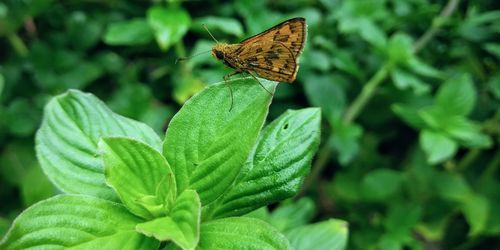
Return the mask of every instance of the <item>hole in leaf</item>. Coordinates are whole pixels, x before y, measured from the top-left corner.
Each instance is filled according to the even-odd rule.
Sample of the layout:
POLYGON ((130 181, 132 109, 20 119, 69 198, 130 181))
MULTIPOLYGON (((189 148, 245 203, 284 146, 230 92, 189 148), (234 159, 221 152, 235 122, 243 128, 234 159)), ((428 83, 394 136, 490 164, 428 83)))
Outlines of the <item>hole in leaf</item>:
POLYGON ((289 124, 287 122, 283 127, 284 130, 288 129, 289 124))

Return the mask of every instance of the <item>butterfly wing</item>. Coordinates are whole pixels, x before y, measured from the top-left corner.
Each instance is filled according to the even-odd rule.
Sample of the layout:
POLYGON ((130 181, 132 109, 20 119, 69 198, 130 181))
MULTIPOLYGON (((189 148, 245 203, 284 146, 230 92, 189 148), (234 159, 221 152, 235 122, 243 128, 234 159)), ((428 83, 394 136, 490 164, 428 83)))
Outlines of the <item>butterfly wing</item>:
POLYGON ((295 79, 298 68, 298 64, 293 53, 290 49, 280 42, 271 42, 267 41, 265 42, 256 42, 243 45, 237 57, 243 62, 246 71, 254 72, 258 75, 264 78, 275 81, 292 83, 295 79))
POLYGON ((240 44, 243 45, 261 42, 278 42, 289 48, 295 58, 298 58, 303 48, 307 34, 306 29, 306 22, 304 18, 299 17, 297 18, 293 18, 285 21, 261 33, 251 37, 241 42, 240 44))

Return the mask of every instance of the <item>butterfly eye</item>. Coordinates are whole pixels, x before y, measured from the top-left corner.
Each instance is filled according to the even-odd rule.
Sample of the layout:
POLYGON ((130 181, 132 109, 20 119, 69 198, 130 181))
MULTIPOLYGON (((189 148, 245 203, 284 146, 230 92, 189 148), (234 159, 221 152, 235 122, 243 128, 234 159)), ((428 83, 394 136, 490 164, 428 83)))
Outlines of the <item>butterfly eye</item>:
POLYGON ((222 60, 224 57, 224 56, 223 52, 219 51, 215 51, 215 54, 217 58, 218 59, 222 60))

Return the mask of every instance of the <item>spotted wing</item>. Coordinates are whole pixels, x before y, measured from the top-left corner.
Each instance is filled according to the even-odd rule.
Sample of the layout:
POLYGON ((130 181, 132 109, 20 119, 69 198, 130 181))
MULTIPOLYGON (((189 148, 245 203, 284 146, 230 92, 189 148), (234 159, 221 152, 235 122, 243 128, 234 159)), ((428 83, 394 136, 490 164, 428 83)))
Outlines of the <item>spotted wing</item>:
POLYGON ((298 68, 298 64, 292 51, 280 42, 256 42, 243 45, 237 56, 245 66, 245 71, 254 72, 261 77, 275 81, 292 83, 295 79, 298 68))
POLYGON ((305 41, 307 33, 306 26, 306 22, 304 18, 299 17, 297 18, 293 18, 285 21, 261 33, 251 37, 241 42, 240 44, 245 45, 254 43, 265 42, 278 42, 289 48, 295 58, 298 58, 304 46, 305 41))

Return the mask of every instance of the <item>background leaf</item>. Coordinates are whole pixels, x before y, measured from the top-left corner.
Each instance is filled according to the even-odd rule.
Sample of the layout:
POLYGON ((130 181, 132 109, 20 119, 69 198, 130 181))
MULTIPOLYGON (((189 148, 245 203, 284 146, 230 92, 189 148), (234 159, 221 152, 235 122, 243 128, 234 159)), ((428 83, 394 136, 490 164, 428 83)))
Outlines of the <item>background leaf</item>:
POLYGON ((278 231, 266 223, 258 219, 241 217, 214 220, 202 224, 201 229, 199 248, 208 250, 213 249, 223 250, 247 248, 250 249, 291 249, 288 240, 278 231))
POLYGON ((92 197, 75 195, 61 195, 38 203, 25 211, 18 217, 5 237, 0 244, 1 249, 12 249, 43 248, 50 247, 56 249, 72 248, 77 249, 94 249, 98 248, 115 249, 150 249, 157 248, 159 244, 156 240, 148 238, 135 232, 134 227, 141 220, 131 214, 120 204, 92 197))
POLYGON ((42 168, 51 181, 65 193, 86 194, 106 199, 116 200, 116 195, 105 183, 103 165, 98 156, 97 144, 101 136, 128 136, 144 142, 156 149, 161 148, 161 142, 159 138, 150 128, 143 124, 118 115, 113 113, 99 100, 95 96, 71 89, 66 93, 56 97, 49 102, 45 109, 44 121, 37 133, 36 148, 38 159, 42 168))
POLYGON ((118 22, 110 24, 105 33, 104 38, 104 42, 110 45, 142 45, 151 42, 153 36, 153 32, 148 24, 145 19, 141 18, 131 20, 118 22))
MULTIPOLYGON (((189 100, 173 118, 166 133, 163 152, 174 171, 179 192, 187 188, 195 189, 199 194, 203 205, 207 205, 221 195, 233 182, 240 170, 256 140, 265 119, 272 96, 268 93, 252 78, 228 81, 232 86, 234 104, 230 112, 231 97, 224 82, 209 87, 189 100)), ((261 79, 261 83, 268 89, 273 90, 277 84, 261 79)))
POLYGON ((338 250, 345 249, 347 245, 348 234, 347 225, 345 221, 331 219, 326 221, 309 225, 299 227, 291 230, 285 234, 290 241, 291 246, 295 249, 312 249, 310 250, 319 249, 327 249, 338 250))
POLYGON ((172 45, 176 43, 184 36, 188 29, 190 25, 191 20, 188 12, 180 8, 154 6, 148 10, 147 16, 148 24, 152 27, 157 42, 161 49, 165 51, 172 45))

